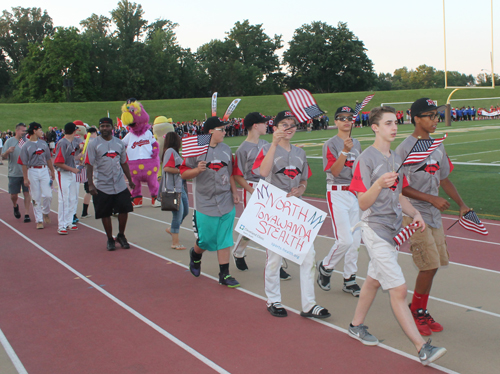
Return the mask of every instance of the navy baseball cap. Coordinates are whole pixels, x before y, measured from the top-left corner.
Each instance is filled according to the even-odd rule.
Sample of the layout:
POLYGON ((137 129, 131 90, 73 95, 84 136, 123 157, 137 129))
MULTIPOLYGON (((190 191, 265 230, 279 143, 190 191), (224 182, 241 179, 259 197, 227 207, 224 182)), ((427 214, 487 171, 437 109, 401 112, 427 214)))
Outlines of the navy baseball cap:
POLYGON ((36 122, 31 122, 33 123, 30 123, 27 131, 30 135, 34 134, 35 131, 43 127, 42 126, 42 125, 36 122))
POLYGON ((64 126, 64 130, 65 134, 69 134, 68 135, 72 134, 76 131, 77 127, 76 123, 70 122, 64 126))
POLYGON ((353 109, 351 107, 347 106, 342 106, 337 109, 335 113, 335 117, 339 114, 345 113, 346 114, 350 114, 354 115, 355 113, 353 109))
POLYGON ((112 125, 113 127, 113 122, 111 118, 107 117, 104 117, 99 120, 99 125, 104 123, 108 123, 112 125))
POLYGON ((208 134, 209 130, 226 125, 226 123, 221 121, 219 117, 213 116, 214 117, 209 117, 205 122, 203 126, 203 132, 206 134, 208 134))
POLYGON ((258 112, 251 112, 244 118, 244 122, 243 123, 246 130, 251 129, 254 124, 259 123, 264 123, 268 122, 271 118, 271 117, 266 116, 258 112))
POLYGON ((416 100, 411 106, 410 111, 411 109, 411 121, 414 125, 414 117, 419 115, 423 113, 435 110, 440 111, 444 109, 446 105, 438 106, 437 106, 435 102, 429 98, 423 98, 416 100))
POLYGON ((295 124, 298 124, 298 121, 294 114, 289 110, 284 110, 286 111, 282 111, 277 114, 274 121, 274 126, 276 126, 283 120, 287 118, 292 118, 295 120, 295 124))

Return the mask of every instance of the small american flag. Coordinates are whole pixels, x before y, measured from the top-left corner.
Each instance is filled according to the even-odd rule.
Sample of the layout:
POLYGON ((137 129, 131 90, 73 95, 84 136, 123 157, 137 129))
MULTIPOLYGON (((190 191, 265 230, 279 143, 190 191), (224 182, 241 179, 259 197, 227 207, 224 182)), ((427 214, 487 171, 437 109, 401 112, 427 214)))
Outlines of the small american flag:
POLYGON ((488 235, 488 232, 485 227, 479 219, 476 213, 472 210, 469 211, 469 212, 464 215, 460 218, 459 223, 461 226, 467 230, 478 233, 482 235, 488 235))
POLYGON ((420 163, 428 157, 446 138, 448 134, 445 134, 442 138, 436 139, 418 139, 417 141, 405 159, 402 165, 411 165, 420 163))
POLYGON ((320 109, 311 93, 304 89, 296 89, 284 93, 287 103, 289 107, 293 113, 300 123, 307 122, 307 120, 312 119, 321 115, 325 113, 320 109))
POLYGON ((182 138, 182 158, 201 156, 200 155, 207 153, 210 142, 211 136, 210 134, 204 134, 202 135, 195 135, 189 136, 182 138))
POLYGON ((27 141, 23 138, 20 139, 18 144, 21 149, 22 147, 25 143, 27 141))
POLYGON ((353 121, 356 121, 356 119, 359 113, 367 104, 374 96, 374 94, 370 95, 368 95, 361 103, 357 103, 354 112, 353 121))
POLYGON ((397 235, 393 238, 397 245, 399 247, 415 233, 419 225, 415 224, 410 224, 402 229, 399 233, 398 235, 397 235))

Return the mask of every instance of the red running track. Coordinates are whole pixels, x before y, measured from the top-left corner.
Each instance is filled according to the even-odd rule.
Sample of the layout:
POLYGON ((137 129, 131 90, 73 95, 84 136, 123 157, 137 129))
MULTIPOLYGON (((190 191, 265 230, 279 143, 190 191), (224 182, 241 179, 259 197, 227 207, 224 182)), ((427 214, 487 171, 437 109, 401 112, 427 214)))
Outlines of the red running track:
MULTIPOLYGON (((288 318, 280 319, 269 316, 263 301, 246 293, 220 286, 213 280, 203 276, 195 278, 184 268, 136 248, 107 252, 103 246, 104 235, 84 226, 67 236, 55 235, 55 229, 34 230, 34 224, 25 224, 13 218, 9 209, 1 209, 0 218, 17 230, 35 241, 42 247, 142 315, 230 373, 308 373, 323 370, 345 372, 421 373, 423 369, 420 363, 379 347, 367 347, 339 331, 291 313, 288 318)), ((213 370, 95 289, 22 237, 0 222, 2 233, 0 272, 0 327, 27 370, 30 374, 45 373, 201 373, 213 370)), ((8 206, 8 194, 0 194, 0 205, 8 206)), ((56 215, 51 213, 52 221, 57 220, 56 215)), ((426 372, 439 371, 429 367, 426 372)))

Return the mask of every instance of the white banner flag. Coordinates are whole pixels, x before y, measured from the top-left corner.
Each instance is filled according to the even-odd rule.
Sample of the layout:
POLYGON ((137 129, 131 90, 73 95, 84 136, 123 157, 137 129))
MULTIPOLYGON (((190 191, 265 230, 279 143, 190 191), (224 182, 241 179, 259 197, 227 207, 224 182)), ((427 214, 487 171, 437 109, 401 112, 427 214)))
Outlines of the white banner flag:
POLYGON ((236 226, 235 230, 255 242, 287 259, 300 265, 309 251, 327 215, 328 214, 296 197, 286 197, 286 192, 266 182, 261 180, 252 195, 236 226))
POLYGON ((217 97, 218 93, 216 91, 214 94, 213 92, 211 106, 212 116, 217 116, 217 97))

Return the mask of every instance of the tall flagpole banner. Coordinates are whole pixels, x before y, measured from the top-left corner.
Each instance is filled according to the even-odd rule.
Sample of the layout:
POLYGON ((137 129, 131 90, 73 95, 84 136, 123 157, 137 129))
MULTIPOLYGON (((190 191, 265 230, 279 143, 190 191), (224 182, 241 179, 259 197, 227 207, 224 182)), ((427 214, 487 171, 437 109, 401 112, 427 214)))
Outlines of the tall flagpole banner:
POLYGON ((230 118, 229 117, 233 112, 234 111, 241 100, 241 99, 237 98, 239 99, 234 99, 228 107, 222 119, 222 121, 226 121, 230 118))
POLYGON ((217 116, 217 97, 218 93, 216 91, 214 94, 213 92, 211 105, 212 117, 217 116))
POLYGON ((263 180, 261 180, 252 195, 235 228, 236 231, 273 252, 300 265, 309 251, 320 229, 328 214, 296 197, 286 197, 287 193, 263 180))

